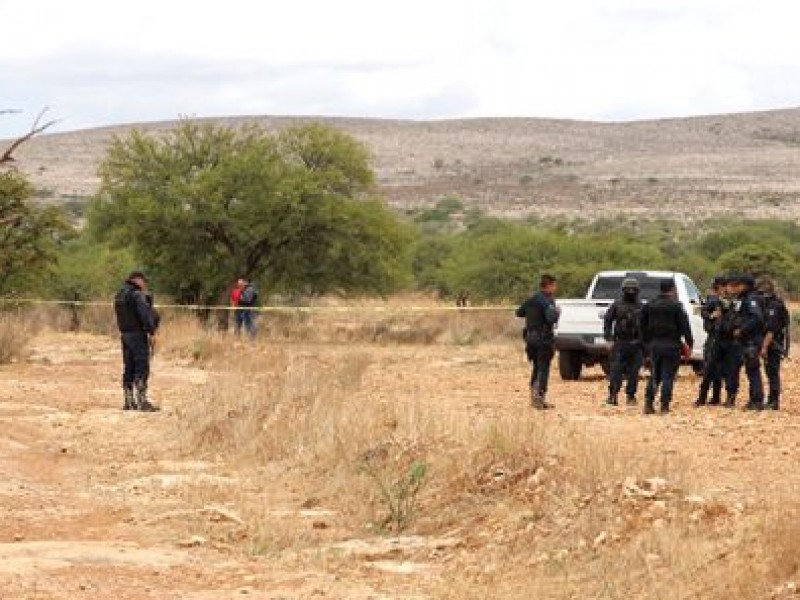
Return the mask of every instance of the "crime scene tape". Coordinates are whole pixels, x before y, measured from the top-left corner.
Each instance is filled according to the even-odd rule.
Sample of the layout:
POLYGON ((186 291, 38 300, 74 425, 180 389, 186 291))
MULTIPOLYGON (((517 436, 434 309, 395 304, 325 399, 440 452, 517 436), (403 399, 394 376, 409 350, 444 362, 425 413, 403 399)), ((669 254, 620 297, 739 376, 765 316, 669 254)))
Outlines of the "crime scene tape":
MULTIPOLYGON (((515 310, 516 306, 492 305, 484 305, 460 307, 456 306, 310 306, 285 306, 274 305, 270 306, 248 307, 244 310, 263 313, 274 312, 331 313, 364 312, 385 313, 485 312, 507 312, 515 310)), ((22 298, 0 298, 0 304, 13 305, 46 305, 76 307, 113 307, 113 303, 106 301, 53 300, 22 298)), ((161 304, 156 303, 154 307, 161 310, 168 309, 192 311, 232 311, 243 310, 239 307, 229 306, 205 305, 161 304)))

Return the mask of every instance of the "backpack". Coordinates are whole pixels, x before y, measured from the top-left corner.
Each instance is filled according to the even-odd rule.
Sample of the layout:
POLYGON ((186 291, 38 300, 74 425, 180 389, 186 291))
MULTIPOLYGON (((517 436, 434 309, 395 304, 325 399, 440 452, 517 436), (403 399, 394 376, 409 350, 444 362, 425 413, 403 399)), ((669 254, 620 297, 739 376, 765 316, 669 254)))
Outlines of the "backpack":
POLYGON ((641 304, 638 302, 634 303, 628 302, 618 302, 615 309, 614 332, 614 338, 624 340, 636 340, 639 336, 640 328, 639 324, 640 318, 641 304))

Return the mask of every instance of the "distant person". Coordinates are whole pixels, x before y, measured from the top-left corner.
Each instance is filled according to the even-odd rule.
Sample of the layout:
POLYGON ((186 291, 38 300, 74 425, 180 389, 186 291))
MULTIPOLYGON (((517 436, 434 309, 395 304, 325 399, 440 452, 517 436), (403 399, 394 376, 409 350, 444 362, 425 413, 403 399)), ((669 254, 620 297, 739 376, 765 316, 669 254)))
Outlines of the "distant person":
POLYGON ((789 312, 785 302, 776 294, 774 282, 766 277, 759 282, 758 291, 761 296, 765 320, 765 336, 761 352, 761 357, 764 361, 766 374, 768 382, 768 393, 765 407, 772 410, 779 410, 781 391, 781 363, 783 359, 788 357, 790 352, 790 331, 791 321, 789 312))
POLYGON ((457 294, 456 299, 456 306, 460 308, 469 307, 469 294, 465 291, 462 290, 457 294))
POLYGON ((527 356, 532 365, 532 371, 530 382, 531 405, 537 409, 545 409, 553 407, 546 401, 551 363, 554 353, 554 329, 560 317, 560 308, 556 306, 554 298, 557 290, 557 279, 551 275, 545 274, 541 278, 538 292, 523 302, 516 312, 516 316, 525 319, 524 335, 525 339, 527 356))
POLYGON ((651 372, 646 391, 645 398, 644 414, 650 415, 655 413, 655 400, 660 388, 660 412, 664 415, 669 413, 672 400, 674 383, 681 363, 681 357, 691 351, 694 342, 687 313, 676 297, 676 285, 674 279, 670 278, 660 281, 660 293, 658 297, 643 306, 641 314, 641 325, 642 339, 651 362, 651 372))
POLYGON ((726 395, 726 399, 723 405, 728 408, 735 407, 740 384, 741 372, 743 364, 742 347, 740 342, 734 335, 739 317, 736 302, 736 282, 730 277, 726 277, 721 299, 722 314, 719 320, 716 343, 726 395))
POLYGON ((240 336, 242 328, 245 329, 251 340, 256 338, 255 314, 254 310, 258 303, 258 292, 252 283, 246 278, 240 277, 237 282, 238 295, 232 292, 232 301, 236 298, 235 325, 235 334, 240 336))
POLYGON ((161 409, 148 401, 148 383, 150 372, 151 349, 155 346, 155 338, 159 319, 147 298, 148 279, 141 271, 133 271, 114 297, 115 316, 121 336, 123 361, 124 366, 122 380, 124 395, 123 410, 157 411, 161 409))
POLYGON ((701 309, 701 314, 704 329, 707 335, 704 347, 704 358, 702 378, 697 398, 694 404, 697 408, 707 405, 715 406, 720 404, 723 378, 722 354, 718 338, 723 315, 725 287, 727 283, 724 277, 719 276, 714 278, 711 291, 708 295, 701 309), (711 391, 711 397, 710 402, 707 398, 711 391))
POLYGON ((606 403, 612 406, 618 406, 618 395, 622 388, 623 378, 627 377, 626 390, 626 405, 635 406, 640 371, 643 363, 643 353, 640 328, 640 317, 643 304, 639 299, 639 282, 633 278, 628 278, 623 281, 621 289, 621 298, 615 301, 607 311, 604 318, 604 338, 613 344, 611 352, 609 380, 609 395, 606 403))

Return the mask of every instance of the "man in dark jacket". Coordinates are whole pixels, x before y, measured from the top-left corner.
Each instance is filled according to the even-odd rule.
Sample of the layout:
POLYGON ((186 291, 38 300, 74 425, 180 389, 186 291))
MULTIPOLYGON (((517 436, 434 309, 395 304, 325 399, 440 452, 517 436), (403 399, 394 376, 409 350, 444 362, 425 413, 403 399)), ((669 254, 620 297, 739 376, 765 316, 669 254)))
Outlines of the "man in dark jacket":
POLYGON ((646 392, 644 414, 655 414, 654 403, 657 392, 661 387, 660 408, 662 414, 669 414, 674 383, 681 361, 681 355, 693 346, 693 338, 688 316, 682 305, 676 298, 676 288, 674 279, 663 279, 660 284, 660 295, 644 306, 641 313, 641 324, 642 338, 651 361, 651 373, 646 392))
POLYGON ((546 400, 551 362, 554 355, 554 329, 560 316, 560 308, 556 306, 554 299, 557 288, 557 279, 550 275, 542 275, 540 282, 540 291, 523 302, 516 312, 517 317, 525 319, 524 335, 526 344, 526 352, 528 359, 532 364, 532 371, 530 382, 531 404, 535 409, 544 409, 553 407, 546 400))
POLYGON ((237 281, 237 286, 240 291, 238 295, 238 302, 235 314, 235 331, 236 335, 240 335, 243 326, 251 339, 255 339, 256 333, 254 310, 258 303, 258 293, 255 287, 247 278, 242 277, 237 281))
POLYGON ((722 375, 723 371, 722 364, 722 354, 720 350, 718 336, 723 313, 723 296, 726 283, 725 277, 714 277, 712 289, 701 309, 701 314, 705 331, 707 336, 704 348, 704 361, 703 374, 695 407, 701 407, 707 405, 719 405, 721 401, 722 375), (712 399, 708 401, 709 390, 712 392, 712 399))
POLYGON ((131 273, 121 289, 115 294, 114 305, 117 324, 121 335, 122 349, 124 367, 122 380, 124 393, 124 410, 137 410, 152 412, 160 409, 149 402, 147 394, 150 369, 150 352, 154 342, 157 326, 155 313, 147 298, 148 280, 142 272, 136 271, 131 273))
POLYGON ((761 357, 764 361, 766 374, 768 381, 768 394, 766 408, 779 411, 781 390, 781 377, 780 372, 782 360, 789 356, 790 346, 790 329, 791 321, 789 312, 785 303, 775 292, 775 287, 773 281, 765 278, 759 282, 758 289, 765 314, 765 336, 761 352, 761 357))
MULTIPOLYGON (((761 353, 764 340, 764 316, 758 299, 754 293, 754 281, 752 277, 745 275, 736 275, 729 278, 734 299, 732 321, 730 325, 732 338, 740 344, 745 371, 748 381, 749 401, 745 408, 749 410, 760 410, 764 408, 764 398, 763 381, 761 367, 761 353)), ((725 406, 732 407, 732 402, 725 406)))
POLYGON ((640 317, 643 304, 639 299, 639 285, 637 279, 629 278, 622 282, 622 298, 615 301, 607 311, 604 318, 604 337, 606 341, 613 342, 610 363, 608 404, 614 406, 618 405, 618 396, 622 386, 623 379, 627 374, 626 397, 628 406, 635 406, 639 375, 643 361, 643 355, 640 331, 640 317))

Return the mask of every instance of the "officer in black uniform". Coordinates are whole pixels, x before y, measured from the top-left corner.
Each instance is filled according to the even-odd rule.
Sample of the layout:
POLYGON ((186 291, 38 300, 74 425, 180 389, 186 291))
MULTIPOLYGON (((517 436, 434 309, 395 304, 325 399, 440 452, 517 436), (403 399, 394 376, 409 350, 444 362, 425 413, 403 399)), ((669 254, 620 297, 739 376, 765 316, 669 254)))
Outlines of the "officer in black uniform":
POLYGON ((736 307, 736 284, 730 277, 726 277, 725 287, 721 300, 722 313, 717 326, 716 351, 721 367, 721 371, 726 392, 725 408, 735 408, 740 382, 741 370, 743 362, 741 342, 733 336, 738 318, 736 307))
POLYGON ((761 355, 764 339, 764 320, 763 313, 758 300, 754 292, 754 279, 747 275, 737 275, 730 278, 731 285, 734 301, 733 305, 732 336, 741 346, 741 353, 748 382, 749 392, 749 401, 745 408, 749 410, 760 410, 764 408, 764 395, 761 365, 761 355))
POLYGON ((764 277, 759 283, 758 288, 765 319, 765 335, 760 357, 764 360, 766 374, 768 382, 768 392, 766 408, 779 411, 781 390, 781 361, 790 355, 790 327, 791 323, 789 311, 784 301, 776 295, 773 281, 764 277))
POLYGON ((626 278, 621 286, 622 297, 614 302, 605 314, 604 321, 604 338, 613 344, 611 352, 609 380, 609 396, 606 403, 613 406, 618 406, 618 396, 622 386, 623 379, 627 374, 626 395, 627 406, 635 406, 639 375, 643 361, 643 352, 640 331, 640 322, 642 303, 638 298, 640 289, 638 281, 633 278, 626 278))
POLYGON ((704 304, 701 309, 701 316, 703 320, 704 329, 707 335, 704 350, 704 362, 703 377, 700 385, 698 397, 695 403, 696 408, 707 405, 719 405, 721 401, 722 375, 722 364, 718 341, 719 327, 723 312, 723 297, 726 282, 724 277, 715 277, 712 284, 712 292, 708 295, 704 304), (713 397, 708 402, 708 394, 711 389, 713 397))
POLYGON ((693 345, 693 339, 688 316, 682 305, 676 298, 676 287, 674 279, 663 279, 660 284, 660 293, 658 297, 643 306, 641 313, 641 326, 642 338, 651 362, 651 373, 645 396, 644 414, 655 414, 654 403, 659 387, 661 387, 660 410, 663 415, 669 413, 675 379, 680 365, 683 350, 682 341, 690 350, 693 345))
POLYGON ((560 308, 556 306, 554 298, 557 288, 557 281, 555 277, 546 274, 541 277, 540 284, 540 291, 523 302, 516 312, 516 316, 525 319, 525 326, 524 333, 528 360, 532 363, 532 372, 530 380, 531 404, 535 409, 544 409, 553 407, 546 400, 551 362, 554 355, 554 329, 560 317, 560 308))
POLYGON ((136 410, 152 412, 160 409, 148 401, 148 382, 150 371, 150 353, 157 327, 155 314, 147 298, 148 279, 142 272, 136 271, 131 273, 115 297, 114 304, 116 319, 121 336, 124 368, 123 372, 124 410, 136 410))

